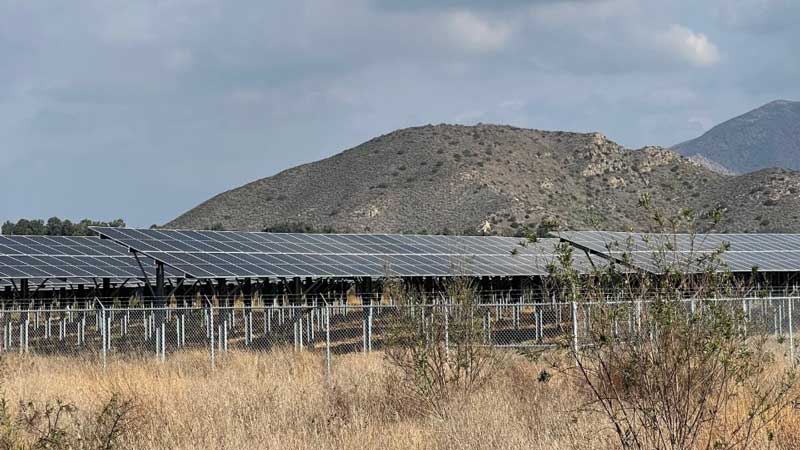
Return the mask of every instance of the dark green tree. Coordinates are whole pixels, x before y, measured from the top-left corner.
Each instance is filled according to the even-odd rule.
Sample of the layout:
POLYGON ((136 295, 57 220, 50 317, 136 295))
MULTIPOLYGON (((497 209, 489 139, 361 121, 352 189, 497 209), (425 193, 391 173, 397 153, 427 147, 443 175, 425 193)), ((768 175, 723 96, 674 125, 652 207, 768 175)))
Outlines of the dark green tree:
POLYGON ((95 226, 120 227, 125 227, 125 222, 121 219, 117 219, 107 222, 84 219, 77 223, 74 223, 67 219, 63 220, 57 217, 51 217, 46 221, 39 219, 21 219, 14 223, 10 221, 5 222, 2 226, 2 234, 7 235, 38 235, 61 236, 86 236, 95 234, 88 227, 95 226))

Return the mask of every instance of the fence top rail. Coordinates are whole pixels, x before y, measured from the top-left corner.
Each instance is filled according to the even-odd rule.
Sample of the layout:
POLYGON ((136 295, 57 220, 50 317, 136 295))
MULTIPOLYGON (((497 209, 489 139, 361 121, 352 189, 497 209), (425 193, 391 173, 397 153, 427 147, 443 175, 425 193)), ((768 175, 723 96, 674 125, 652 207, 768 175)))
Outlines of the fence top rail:
MULTIPOLYGON (((800 295, 796 296, 783 296, 761 297, 708 297, 688 298, 668 300, 674 302, 679 302, 688 304, 695 303, 735 303, 761 301, 779 301, 800 300, 800 295)), ((577 305, 589 305, 593 306, 600 305, 624 305, 647 304, 652 304, 657 302, 657 300, 647 298, 639 300, 626 300, 604 301, 577 301, 577 305)))
MULTIPOLYGON (((81 306, 69 306, 54 308, 46 305, 36 308, 21 304, 9 305, 0 309, 0 314, 46 314, 96 312, 153 312, 206 311, 210 310, 217 311, 304 311, 316 309, 368 310, 425 308, 429 309, 444 308, 458 309, 463 305, 442 303, 416 304, 331 304, 318 303, 314 304, 275 305, 267 304, 217 306, 208 304, 151 306, 139 305, 129 306, 103 306, 89 303, 81 306)), ((574 304, 583 307, 606 306, 624 306, 649 305, 657 302, 652 299, 635 300, 579 301, 571 302, 533 302, 493 303, 476 303, 473 307, 477 309, 499 308, 503 309, 516 308, 525 308, 548 309, 564 307, 570 307, 574 304)), ((669 300, 689 305, 693 304, 728 303, 740 305, 744 302, 792 302, 800 300, 800 296, 750 297, 706 297, 669 300)))
MULTIPOLYGON (((698 294, 708 295, 708 291, 699 289, 648 289, 643 292, 636 292, 635 288, 627 291, 611 288, 607 290, 594 288, 573 290, 569 292, 579 295, 589 294, 599 297, 623 297, 647 295, 681 294, 688 297, 698 294)), ((147 293, 136 293, 128 295, 105 295, 99 292, 78 296, 75 292, 71 291, 64 295, 58 295, 9 299, 4 301, 74 301, 99 299, 104 301, 117 300, 134 300, 148 301, 160 299, 147 293)), ((264 298, 327 298, 332 299, 351 296, 355 296, 363 298, 381 298, 390 295, 384 292, 323 291, 301 294, 290 292, 267 292, 254 291, 249 296, 264 298)), ((563 292, 557 286, 537 286, 524 288, 476 288, 476 294, 480 297, 484 297, 516 295, 548 297, 557 296, 563 292)), ((741 289, 742 296, 752 296, 787 295, 798 292, 798 285, 769 285, 771 286, 745 288, 741 289)), ((203 297, 230 298, 237 298, 243 296, 243 292, 239 288, 226 293, 195 292, 191 293, 169 292, 161 298, 195 300, 203 297)), ((415 294, 434 297, 439 297, 448 293, 445 288, 436 290, 410 291, 415 294)))

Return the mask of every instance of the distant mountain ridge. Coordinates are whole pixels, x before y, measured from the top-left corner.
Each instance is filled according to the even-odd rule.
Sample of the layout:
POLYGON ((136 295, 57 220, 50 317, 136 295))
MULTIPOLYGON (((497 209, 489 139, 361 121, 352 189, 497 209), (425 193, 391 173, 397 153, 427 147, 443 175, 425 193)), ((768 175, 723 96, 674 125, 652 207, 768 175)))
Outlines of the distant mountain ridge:
POLYGON ((650 192, 655 207, 670 214, 686 206, 704 212, 720 205, 728 210, 721 231, 800 231, 800 174, 783 170, 765 170, 735 177, 718 174, 669 150, 655 146, 629 151, 598 133, 576 133, 524 129, 500 125, 430 125, 394 131, 323 160, 295 167, 215 196, 164 225, 173 228, 209 228, 213 226, 242 230, 260 230, 293 221, 319 228, 326 226, 341 231, 378 232, 475 232, 479 230, 511 235, 524 226, 532 228, 555 223, 570 229, 604 228, 611 230, 641 229, 647 225, 647 213, 637 206, 641 193, 650 192))
POLYGON ((776 100, 718 125, 709 130, 700 137, 675 145, 673 149, 686 156, 692 157, 697 156, 702 157, 722 167, 723 171, 728 170, 738 173, 745 173, 766 168, 780 168, 800 170, 800 102, 776 100))

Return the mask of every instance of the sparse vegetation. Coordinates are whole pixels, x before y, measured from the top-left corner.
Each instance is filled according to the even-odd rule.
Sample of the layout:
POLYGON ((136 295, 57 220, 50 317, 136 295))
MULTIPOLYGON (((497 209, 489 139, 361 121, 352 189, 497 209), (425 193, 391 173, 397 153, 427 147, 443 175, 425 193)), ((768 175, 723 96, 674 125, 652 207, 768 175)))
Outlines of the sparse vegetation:
MULTIPOLYGON (((313 353, 277 350, 266 354, 233 354, 214 372, 208 368, 206 353, 177 354, 162 364, 152 360, 116 362, 104 373, 98 364, 58 358, 8 358, 5 387, 10 418, 18 415, 20 402, 51 403, 59 399, 95 417, 108 400, 108 392, 119 392, 120 398, 136 398, 136 426, 120 438, 117 448, 238 450, 244 448, 321 449, 424 449, 447 450, 454 449, 614 450, 620 448, 601 413, 578 407, 586 402, 585 392, 575 388, 575 379, 552 367, 553 361, 508 353, 486 384, 474 395, 451 401, 447 416, 427 415, 408 410, 393 392, 394 386, 388 385, 391 366, 381 353, 344 355, 335 359, 332 378, 326 382, 323 359, 313 353)), ((752 450, 795 450, 800 437, 800 411, 788 410, 767 430, 757 433, 752 450)), ((737 397, 728 407, 735 412, 745 397, 737 397)), ((774 370, 783 370, 779 361, 774 370)))
POLYGON ((303 222, 285 222, 266 227, 262 230, 263 232, 280 233, 338 233, 333 227, 325 226, 318 227, 314 225, 303 222))

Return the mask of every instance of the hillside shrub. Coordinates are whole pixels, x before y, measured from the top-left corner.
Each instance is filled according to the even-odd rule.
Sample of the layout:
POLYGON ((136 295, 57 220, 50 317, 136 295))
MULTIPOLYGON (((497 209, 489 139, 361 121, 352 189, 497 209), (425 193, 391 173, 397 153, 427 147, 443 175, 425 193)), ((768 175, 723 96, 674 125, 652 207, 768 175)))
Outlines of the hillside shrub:
POLYGON ((8 405, 0 383, 0 448, 11 450, 35 449, 48 450, 108 450, 132 448, 128 443, 131 437, 139 432, 140 424, 137 405, 134 399, 124 397, 117 393, 113 393, 97 412, 82 411, 75 405, 58 400, 42 403, 30 401, 21 402, 16 413, 12 414, 8 405))
POLYGON ((387 343, 385 358, 393 369, 386 384, 392 388, 392 394, 405 409, 417 414, 431 414, 441 417, 448 416, 448 409, 453 401, 467 398, 482 388, 496 370, 501 359, 500 354, 483 345, 482 316, 476 311, 479 299, 477 290, 470 278, 456 277, 445 285, 446 294, 440 299, 433 298, 415 289, 408 289, 401 280, 386 280, 383 291, 400 307, 387 332, 387 343))

